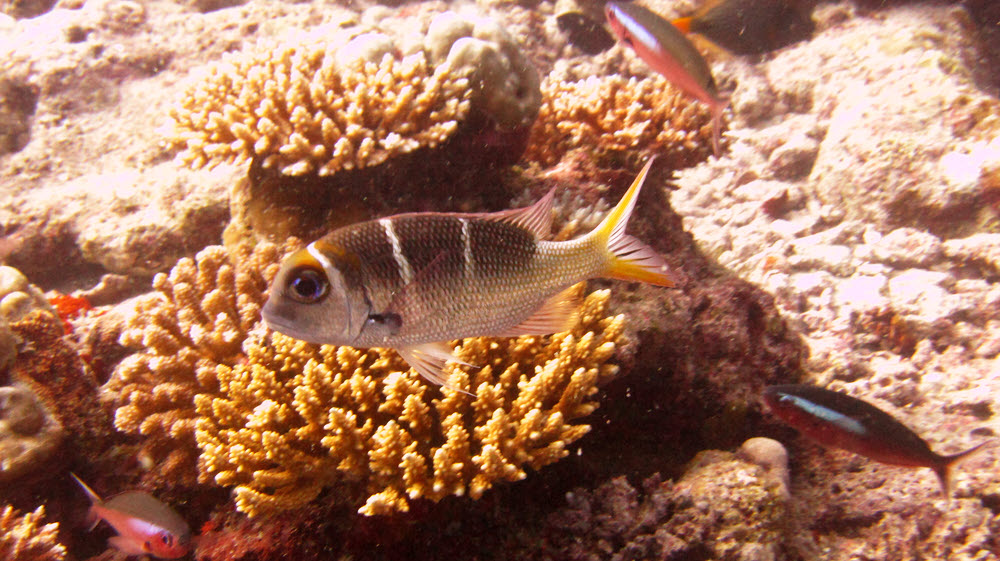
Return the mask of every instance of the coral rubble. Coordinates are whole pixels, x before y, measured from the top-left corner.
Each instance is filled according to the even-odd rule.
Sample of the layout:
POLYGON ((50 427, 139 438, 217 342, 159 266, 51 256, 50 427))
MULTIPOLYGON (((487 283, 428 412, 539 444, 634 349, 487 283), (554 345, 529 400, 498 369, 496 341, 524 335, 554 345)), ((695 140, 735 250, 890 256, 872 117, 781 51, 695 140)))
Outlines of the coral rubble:
POLYGON ((41 524, 45 514, 45 507, 38 507, 35 511, 19 516, 12 506, 5 506, 0 511, 0 557, 6 561, 62 561, 66 556, 66 548, 57 541, 58 523, 41 524))
POLYGON ((727 559, 748 561, 779 558, 787 524, 788 506, 780 484, 769 479, 762 468, 735 458, 733 454, 715 451, 699 453, 683 477, 677 483, 663 482, 657 474, 643 482, 641 491, 631 486, 624 477, 614 478, 593 490, 577 489, 566 495, 567 506, 549 516, 546 541, 540 551, 531 554, 534 559, 586 560, 607 559, 727 559))

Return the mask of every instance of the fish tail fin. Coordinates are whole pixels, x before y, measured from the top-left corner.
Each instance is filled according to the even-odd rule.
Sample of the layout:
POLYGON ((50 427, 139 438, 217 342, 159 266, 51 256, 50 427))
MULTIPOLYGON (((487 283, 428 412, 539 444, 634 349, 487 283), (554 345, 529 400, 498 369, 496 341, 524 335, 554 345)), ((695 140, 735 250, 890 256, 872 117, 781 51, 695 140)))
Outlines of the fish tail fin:
POLYGON ((673 287, 677 283, 669 273, 667 263, 660 254, 637 239, 625 233, 628 220, 634 208, 638 194, 654 160, 652 157, 643 168, 621 200, 595 230, 591 234, 605 246, 608 253, 608 267, 602 276, 629 281, 639 281, 661 286, 673 287))
POLYGON ((953 488, 953 476, 952 469, 963 461, 982 451, 987 444, 991 444, 994 440, 988 440, 977 445, 962 452, 942 457, 938 465, 933 468, 938 478, 941 485, 942 491, 945 495, 946 499, 950 500, 953 488))
POLYGON ((675 27, 681 31, 686 34, 691 32, 692 17, 684 17, 676 19, 671 22, 675 27))

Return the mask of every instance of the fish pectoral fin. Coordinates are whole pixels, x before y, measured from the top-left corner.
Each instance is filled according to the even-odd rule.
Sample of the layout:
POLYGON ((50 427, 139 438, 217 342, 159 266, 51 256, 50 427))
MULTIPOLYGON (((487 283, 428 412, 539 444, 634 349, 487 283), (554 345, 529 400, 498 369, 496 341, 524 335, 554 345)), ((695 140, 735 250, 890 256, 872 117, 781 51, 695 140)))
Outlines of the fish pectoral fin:
POLYGON ((138 543, 133 540, 130 540, 120 535, 109 538, 108 542, 110 545, 128 555, 140 555, 150 553, 145 548, 143 543, 138 543))
POLYGON ((526 335, 544 335, 568 331, 575 325, 579 316, 582 300, 583 283, 578 283, 554 295, 547 300, 529 317, 517 325, 503 332, 498 336, 511 337, 526 335))
POLYGON ((482 216, 486 219, 509 223, 525 229, 532 233, 536 239, 543 240, 551 238, 552 211, 555 189, 554 187, 541 199, 529 207, 487 214, 482 216))
POLYGON ((443 386, 450 389, 471 395, 471 393, 448 382, 446 373, 444 371, 447 362, 451 361, 468 366, 473 366, 459 360, 454 356, 446 343, 442 342, 437 342, 396 349, 402 358, 423 377, 434 384, 443 386))

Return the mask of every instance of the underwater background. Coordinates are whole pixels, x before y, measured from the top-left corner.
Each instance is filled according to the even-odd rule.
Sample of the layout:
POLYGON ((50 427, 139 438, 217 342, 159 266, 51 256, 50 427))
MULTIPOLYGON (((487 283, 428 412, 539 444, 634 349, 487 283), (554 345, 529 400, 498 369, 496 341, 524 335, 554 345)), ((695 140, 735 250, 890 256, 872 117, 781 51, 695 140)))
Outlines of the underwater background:
POLYGON ((955 468, 950 498, 929 469, 892 466, 811 442, 770 414, 761 396, 769 384, 808 384, 840 391, 875 405, 920 435, 939 454, 956 454, 1000 434, 1000 10, 994 2, 784 2, 643 0, 641 4, 670 21, 718 4, 741 8, 740 25, 691 36, 726 101, 719 155, 713 155, 711 107, 683 93, 604 28, 604 2, 149 0, 0 0, 0 385, 0 559, 14 561, 124 559, 106 522, 89 531, 87 499, 71 472, 105 498, 137 490, 171 507, 196 535, 185 558, 203 560, 530 559, 561 560, 1000 560, 1000 443, 989 444, 955 468), (654 156, 628 231, 663 255, 677 281, 674 289, 598 278, 578 287, 582 309, 571 330, 556 335, 463 339, 448 373, 468 394, 427 383, 391 350, 310 345, 265 329, 259 314, 283 256, 337 227, 403 212, 490 212, 529 206, 555 188, 553 240, 569 240, 592 230, 654 156))

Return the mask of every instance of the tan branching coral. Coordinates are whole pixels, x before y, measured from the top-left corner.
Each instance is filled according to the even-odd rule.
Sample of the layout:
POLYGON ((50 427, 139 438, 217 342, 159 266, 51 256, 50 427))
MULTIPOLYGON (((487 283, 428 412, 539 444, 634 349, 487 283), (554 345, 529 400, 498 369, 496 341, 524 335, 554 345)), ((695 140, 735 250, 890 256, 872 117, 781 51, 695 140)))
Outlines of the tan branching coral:
POLYGON ((346 44, 318 41, 287 44, 257 53, 229 55, 221 64, 210 67, 171 114, 175 124, 174 141, 185 148, 182 158, 195 168, 211 163, 261 158, 264 168, 276 168, 288 176, 315 172, 326 176, 342 169, 362 168, 378 164, 392 155, 410 152, 422 146, 436 146, 449 137, 468 113, 471 90, 465 74, 451 71, 450 65, 429 66, 423 52, 398 59, 385 45, 384 36, 369 33, 346 44), (361 54, 352 57, 336 56, 343 50, 361 54))
POLYGON ((152 283, 157 292, 138 302, 121 336, 123 345, 140 350, 120 363, 105 389, 105 395, 116 403, 115 426, 122 432, 145 435, 145 453, 163 472, 194 473, 196 415, 194 409, 194 397, 198 392, 216 392, 215 367, 220 364, 231 364, 244 359, 241 346, 249 330, 258 322, 267 284, 275 273, 283 250, 272 244, 260 244, 252 252, 245 250, 233 259, 222 246, 211 246, 199 252, 194 259, 183 258, 168 274, 158 274, 152 283))
POLYGON ((710 116, 705 106, 683 95, 658 74, 642 79, 611 75, 590 78, 576 82, 545 80, 542 86, 543 100, 524 158, 547 166, 555 164, 569 151, 582 147, 601 157, 611 152, 650 151, 679 168, 706 157, 711 152, 711 135, 710 116))
POLYGON ((147 454, 160 471, 175 469, 175 477, 193 474, 195 441, 201 450, 200 478, 235 488, 237 507, 251 515, 299 506, 315 498, 323 488, 342 482, 358 485, 370 496, 361 510, 368 515, 408 509, 408 499, 468 494, 476 499, 496 482, 522 479, 527 468, 538 469, 567 455, 567 446, 587 432, 588 426, 572 423, 595 410, 597 385, 618 371, 609 361, 622 337, 624 317, 605 317, 608 291, 589 294, 575 329, 555 336, 508 339, 469 338, 456 346, 459 359, 478 368, 452 371, 451 383, 475 395, 428 385, 392 351, 311 345, 257 328, 267 283, 273 277, 281 252, 276 246, 260 244, 253 253, 232 257, 221 247, 210 247, 153 280, 157 293, 139 303, 121 338, 123 343, 141 349, 118 367, 105 392, 118 404, 114 422, 121 431, 145 436, 147 454))
POLYGON ((537 469, 565 457, 568 445, 586 433, 590 427, 571 423, 596 409, 597 384, 618 370, 608 363, 622 334, 623 317, 604 318, 609 292, 601 291, 587 296, 580 322, 571 331, 552 336, 509 339, 471 338, 460 343, 456 350, 460 360, 480 367, 467 372, 455 366, 450 382, 476 395, 429 386, 391 351, 311 345, 277 334, 246 342, 247 363, 219 366, 216 372, 222 395, 203 394, 196 397, 202 473, 222 485, 235 487, 237 508, 252 515, 299 506, 315 497, 322 488, 340 481, 360 482, 371 496, 359 512, 370 515, 408 509, 408 499, 423 498, 437 500, 452 494, 477 498, 495 482, 523 479, 526 467, 537 469))
POLYGON ((44 518, 44 507, 39 507, 33 512, 19 516, 12 506, 5 506, 0 511, 0 559, 7 561, 62 561, 66 556, 66 548, 58 542, 58 523, 41 524, 44 518))

